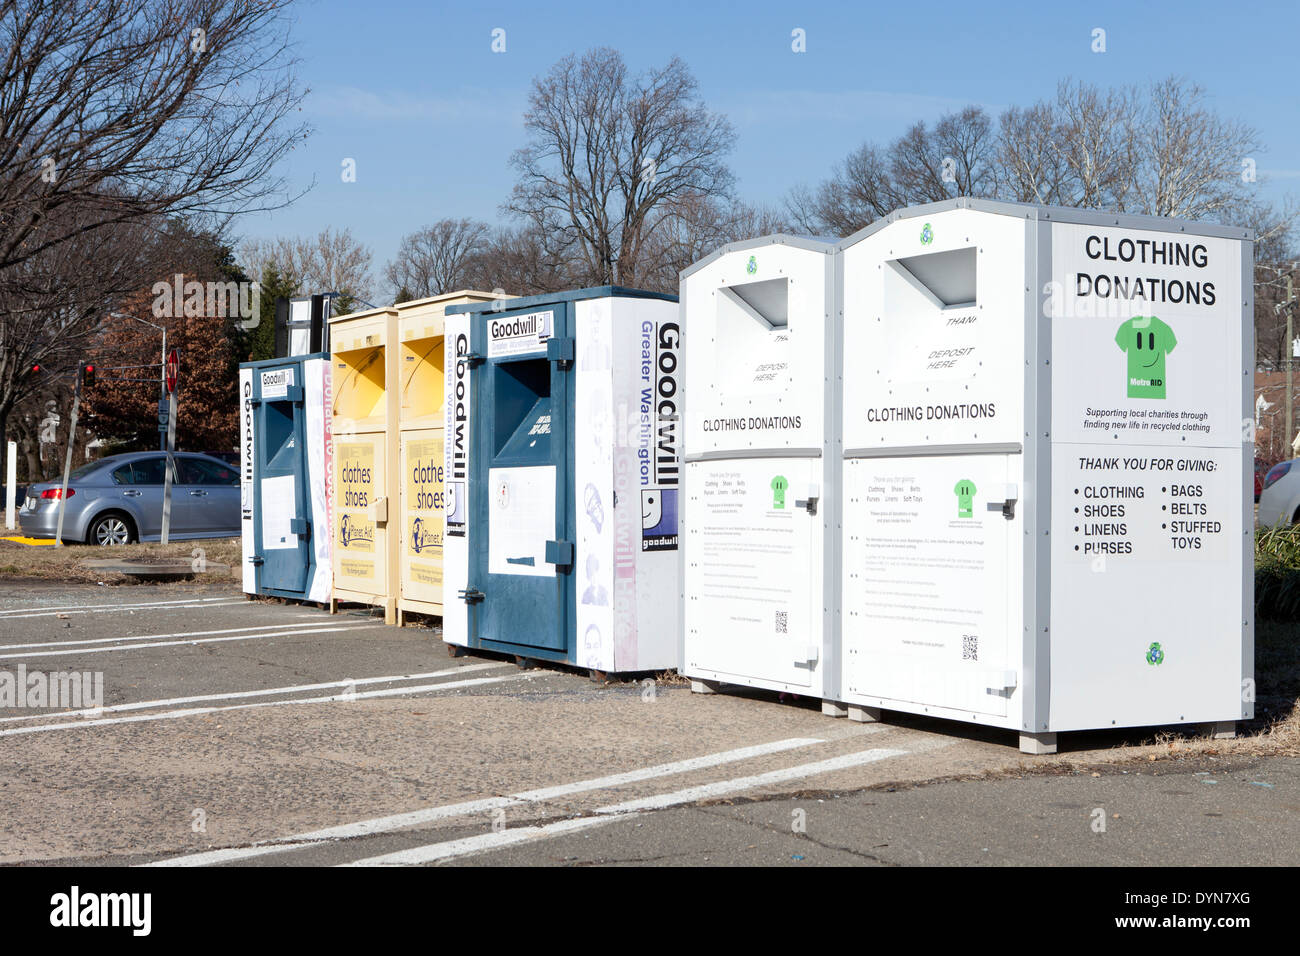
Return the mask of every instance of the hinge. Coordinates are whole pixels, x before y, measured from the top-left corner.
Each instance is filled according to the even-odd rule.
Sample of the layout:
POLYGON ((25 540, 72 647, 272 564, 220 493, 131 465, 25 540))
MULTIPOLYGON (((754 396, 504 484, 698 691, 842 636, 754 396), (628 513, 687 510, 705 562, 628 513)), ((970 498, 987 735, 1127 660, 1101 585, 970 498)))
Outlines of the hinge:
POLYGON ((264 563, 264 557, 260 555, 254 555, 249 557, 249 563, 255 566, 262 566, 264 563))
POLYGON ((468 605, 472 605, 483 602, 486 596, 483 592, 473 588, 467 588, 458 592, 458 596, 468 605))
POLYGON ((484 364, 486 360, 486 356, 481 353, 471 352, 466 352, 463 357, 468 367, 472 369, 484 364))

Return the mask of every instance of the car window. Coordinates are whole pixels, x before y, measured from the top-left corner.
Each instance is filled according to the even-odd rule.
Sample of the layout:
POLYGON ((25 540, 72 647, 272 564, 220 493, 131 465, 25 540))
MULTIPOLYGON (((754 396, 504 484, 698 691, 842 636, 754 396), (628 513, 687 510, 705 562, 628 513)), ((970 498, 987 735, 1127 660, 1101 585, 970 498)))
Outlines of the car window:
POLYGON ((238 474, 235 470, 215 462, 199 458, 181 458, 177 461, 181 484, 193 484, 231 486, 239 483, 238 474))
POLYGON ((133 475, 133 484, 164 485, 165 465, 165 458, 160 455, 136 460, 132 463, 133 475))
POLYGON ((129 485, 133 483, 133 472, 132 465, 129 463, 119 467, 112 472, 111 476, 114 483, 120 485, 129 485))
POLYGON ((103 463, 100 461, 95 461, 83 465, 73 470, 69 474, 69 479, 73 480, 82 478, 99 468, 103 463))

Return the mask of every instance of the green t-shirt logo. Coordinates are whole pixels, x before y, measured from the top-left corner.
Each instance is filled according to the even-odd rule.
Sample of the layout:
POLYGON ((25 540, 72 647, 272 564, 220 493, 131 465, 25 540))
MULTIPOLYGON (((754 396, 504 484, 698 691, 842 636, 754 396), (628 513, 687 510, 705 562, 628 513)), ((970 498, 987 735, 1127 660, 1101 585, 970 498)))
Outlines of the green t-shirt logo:
POLYGON ((786 478, 782 476, 776 476, 771 481, 770 486, 773 492, 773 509, 784 509, 785 505, 785 493, 788 487, 788 482, 786 478))
POLYGON ((1165 357, 1175 349, 1177 342, 1174 332, 1167 324, 1153 316, 1135 316, 1121 325, 1116 334, 1116 344, 1127 353, 1127 397, 1132 398, 1166 399, 1166 382, 1165 357))
POLYGON ((958 518, 973 518, 973 499, 978 490, 971 480, 962 479, 954 486, 954 492, 958 500, 958 518))

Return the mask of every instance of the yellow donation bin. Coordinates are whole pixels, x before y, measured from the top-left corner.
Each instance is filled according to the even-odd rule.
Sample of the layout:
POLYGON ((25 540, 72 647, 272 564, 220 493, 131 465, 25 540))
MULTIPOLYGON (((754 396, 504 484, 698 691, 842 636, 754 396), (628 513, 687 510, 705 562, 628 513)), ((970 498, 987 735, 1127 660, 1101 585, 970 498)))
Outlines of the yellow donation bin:
POLYGON ((397 622, 401 624, 408 612, 442 616, 443 603, 444 461, 444 309, 450 305, 510 298, 501 294, 461 291, 396 305, 398 334, 397 387, 400 397, 400 478, 397 484, 399 514, 395 532, 401 539, 396 549, 399 579, 397 622))
POLYGON ((396 623, 396 508, 392 477, 397 473, 398 375, 398 311, 394 306, 330 318, 330 335, 332 370, 333 455, 331 499, 334 531, 332 612, 341 601, 384 607, 386 623, 396 623))

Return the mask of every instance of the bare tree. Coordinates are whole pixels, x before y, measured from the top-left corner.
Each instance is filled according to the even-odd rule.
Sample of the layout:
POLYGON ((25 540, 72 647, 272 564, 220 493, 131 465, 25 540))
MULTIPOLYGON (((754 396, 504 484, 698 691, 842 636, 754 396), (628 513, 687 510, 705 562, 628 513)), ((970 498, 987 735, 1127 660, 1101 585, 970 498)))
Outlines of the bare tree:
POLYGON ((83 232, 155 214, 223 214, 284 204, 284 181, 273 174, 274 167, 307 132, 306 126, 284 123, 302 99, 293 79, 283 0, 5 0, 0 3, 0 216, 0 270, 17 264, 67 238, 61 231, 37 228, 62 208, 76 207, 92 213, 63 222, 83 232))
POLYGON ((405 236, 394 259, 385 268, 385 276, 395 296, 402 289, 414 299, 442 294, 467 287, 475 258, 483 253, 490 236, 490 227, 485 223, 466 218, 441 220, 405 236))
POLYGON ((357 240, 347 227, 339 231, 327 226, 313 237, 283 236, 272 239, 249 239, 240 244, 238 257, 241 265, 248 274, 261 276, 268 264, 290 279, 301 293, 335 291, 342 299, 336 303, 337 310, 348 311, 355 300, 367 301, 372 295, 371 265, 373 257, 369 247, 357 240))
POLYGON ((559 247, 554 255, 570 259, 575 266, 574 278, 584 284, 638 284, 642 281, 642 252, 665 221, 659 213, 673 200, 689 194, 727 198, 734 179, 722 159, 735 141, 732 127, 721 115, 708 111, 698 97, 698 84, 683 62, 675 57, 665 66, 630 79, 620 53, 600 47, 579 57, 568 55, 534 83, 524 124, 531 141, 511 158, 520 176, 506 208, 541 230, 540 236, 559 247))
POLYGON ((918 121, 885 149, 866 142, 835 167, 831 176, 812 191, 804 187, 793 189, 786 202, 787 216, 807 233, 846 236, 901 207, 942 200, 956 196, 992 196, 997 192, 997 143, 991 120, 981 108, 973 106, 942 116, 932 129, 918 121))
POLYGON ((275 167, 308 130, 290 119, 303 97, 294 77, 284 0, 0 0, 0 433, 16 401, 32 390, 33 357, 45 354, 47 364, 76 353, 111 302, 151 274, 141 258, 151 246, 139 235, 170 217, 224 217, 237 212, 283 205, 289 198, 275 167))

